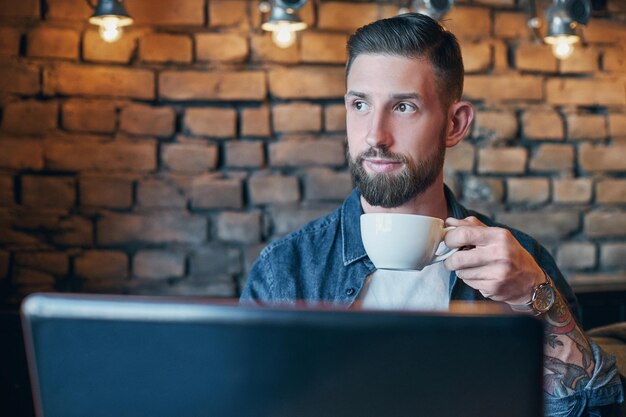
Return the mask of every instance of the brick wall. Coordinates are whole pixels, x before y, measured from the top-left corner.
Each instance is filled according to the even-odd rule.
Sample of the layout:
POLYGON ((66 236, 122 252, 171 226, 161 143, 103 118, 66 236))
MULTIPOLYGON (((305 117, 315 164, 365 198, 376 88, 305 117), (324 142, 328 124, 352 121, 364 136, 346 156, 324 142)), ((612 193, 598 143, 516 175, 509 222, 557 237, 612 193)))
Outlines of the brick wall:
MULTIPOLYGON (((310 0, 300 15, 310 26, 290 49, 278 49, 259 28, 261 19, 254 0, 125 0, 128 10, 136 22, 116 44, 105 44, 86 21, 91 11, 84 0, 0 0, 0 284, 2 300, 11 303, 36 290, 124 292, 128 293, 236 296, 252 262, 266 243, 337 207, 352 187, 344 158, 345 114, 343 109, 345 42, 352 30, 376 18, 394 15, 397 8, 383 2, 310 0)), ((448 153, 445 168, 448 182, 464 203, 539 238, 550 249, 571 281, 626 281, 626 6, 622 0, 608 0, 606 11, 594 17, 585 32, 585 43, 569 61, 557 62, 547 47, 534 41, 526 26, 526 2, 519 0, 459 0, 445 23, 462 41, 467 72, 465 95, 480 110, 469 139, 448 153)))

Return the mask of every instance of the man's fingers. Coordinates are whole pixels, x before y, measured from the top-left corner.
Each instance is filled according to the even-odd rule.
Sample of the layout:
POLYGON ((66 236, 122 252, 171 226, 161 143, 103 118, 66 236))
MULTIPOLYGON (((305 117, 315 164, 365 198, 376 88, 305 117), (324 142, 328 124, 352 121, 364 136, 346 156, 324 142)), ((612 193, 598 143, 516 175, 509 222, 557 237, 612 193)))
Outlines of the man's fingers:
POLYGON ((511 233, 507 230, 502 228, 494 227, 466 226, 457 226, 456 228, 447 232, 444 240, 446 245, 450 248, 458 248, 466 246, 477 246, 475 247, 491 245, 506 245, 511 238, 511 233))
POLYGON ((474 216, 469 216, 463 219, 458 219, 451 217, 450 217, 445 220, 445 224, 449 226, 486 226, 481 222, 474 216))
POLYGON ((444 261, 445 267, 449 270, 454 271, 471 268, 475 268, 487 265, 489 262, 493 261, 493 254, 487 248, 481 247, 475 247, 470 249, 462 249, 453 254, 444 261))

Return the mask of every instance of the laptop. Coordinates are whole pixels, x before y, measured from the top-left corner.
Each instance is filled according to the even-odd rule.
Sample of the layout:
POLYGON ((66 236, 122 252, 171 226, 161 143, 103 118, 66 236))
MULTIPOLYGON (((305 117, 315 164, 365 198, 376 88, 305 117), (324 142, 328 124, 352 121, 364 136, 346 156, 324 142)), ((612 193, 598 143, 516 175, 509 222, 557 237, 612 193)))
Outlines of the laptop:
POLYGON ((22 303, 22 321, 37 417, 210 417, 305 417, 424 416, 537 417, 542 415, 542 322, 531 317, 512 314, 468 314, 377 312, 279 307, 265 308, 198 300, 125 296, 34 294, 22 303))

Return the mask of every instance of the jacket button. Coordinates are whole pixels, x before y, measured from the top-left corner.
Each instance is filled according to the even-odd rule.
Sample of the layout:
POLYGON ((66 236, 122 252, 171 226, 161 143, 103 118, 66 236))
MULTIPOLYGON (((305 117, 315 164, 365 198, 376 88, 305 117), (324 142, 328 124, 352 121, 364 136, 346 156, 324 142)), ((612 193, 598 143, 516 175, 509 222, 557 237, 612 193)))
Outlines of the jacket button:
POLYGON ((345 290, 346 295, 351 296, 355 293, 355 289, 353 288, 348 288, 347 290, 346 288, 346 292, 345 290))

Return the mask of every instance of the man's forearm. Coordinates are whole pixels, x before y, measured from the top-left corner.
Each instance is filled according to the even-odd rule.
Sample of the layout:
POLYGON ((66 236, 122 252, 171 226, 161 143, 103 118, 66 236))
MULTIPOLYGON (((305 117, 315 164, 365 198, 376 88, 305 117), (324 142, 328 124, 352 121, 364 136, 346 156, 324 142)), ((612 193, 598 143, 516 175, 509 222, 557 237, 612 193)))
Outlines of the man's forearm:
POLYGON ((585 388, 594 372, 595 364, 589 341, 571 313, 566 303, 561 295, 557 293, 555 303, 544 317, 545 325, 544 370, 544 391, 550 396, 557 398, 565 397, 585 388))

